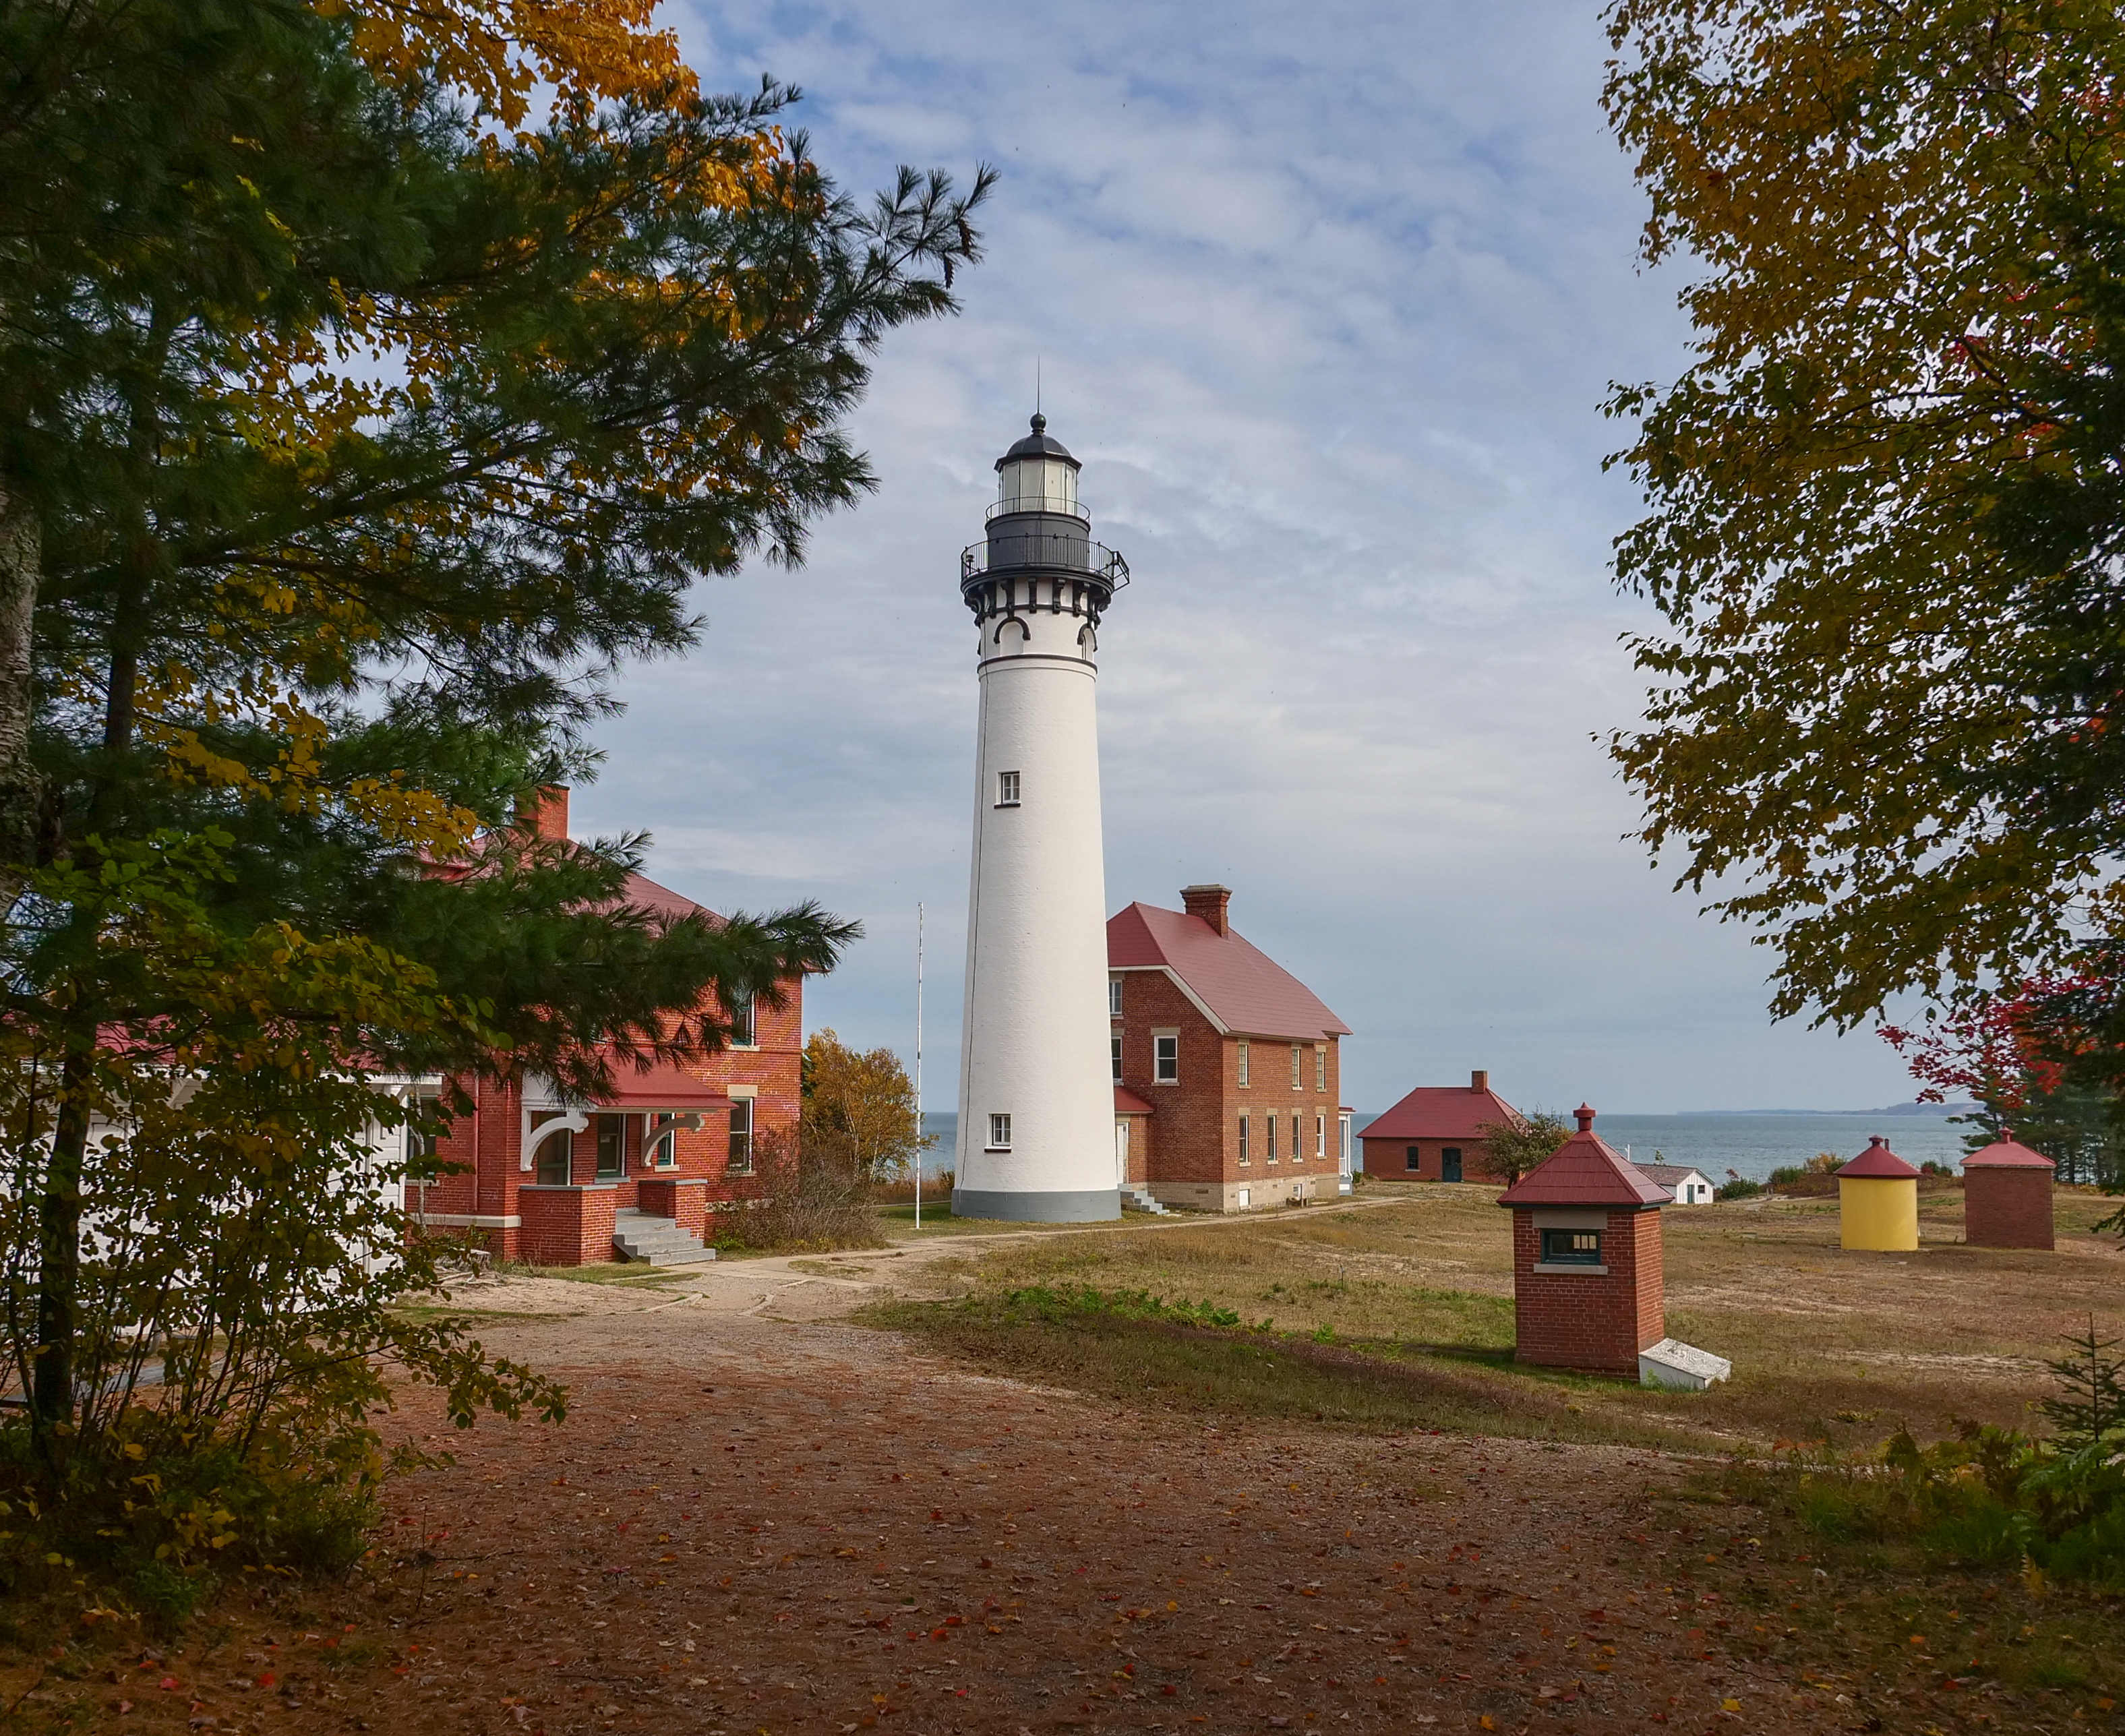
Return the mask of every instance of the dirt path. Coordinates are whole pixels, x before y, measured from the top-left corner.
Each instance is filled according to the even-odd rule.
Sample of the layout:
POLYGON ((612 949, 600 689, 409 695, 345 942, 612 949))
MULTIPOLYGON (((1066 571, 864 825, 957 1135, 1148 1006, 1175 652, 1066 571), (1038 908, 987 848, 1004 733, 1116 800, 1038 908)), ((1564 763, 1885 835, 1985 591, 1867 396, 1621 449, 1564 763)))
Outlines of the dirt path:
MULTIPOLYGON (((1812 1686, 1772 1654, 1774 1617, 1740 1612, 1690 1575, 1715 1559, 1728 1598, 1750 1545, 1671 1495, 1681 1468, 1652 1454, 1425 1436, 1366 1440, 1123 1412, 928 1361, 889 1335, 800 1317, 849 1303, 857 1283, 752 1261, 693 1277, 679 1294, 558 1283, 505 1284, 478 1295, 488 1345, 567 1379, 575 1408, 565 1427, 488 1426, 458 1436, 417 1395, 393 1424, 459 1461, 393 1486, 392 1534, 368 1589, 224 1620, 210 1657, 173 1657, 98 1704, 130 1696, 125 1729, 457 1733, 978 1731, 1607 1731, 1925 1728, 1919 1708, 1866 1704, 1850 1686, 1812 1686)), ((1802 1568, 1759 1575, 1779 1600, 1812 1596, 1802 1568)))

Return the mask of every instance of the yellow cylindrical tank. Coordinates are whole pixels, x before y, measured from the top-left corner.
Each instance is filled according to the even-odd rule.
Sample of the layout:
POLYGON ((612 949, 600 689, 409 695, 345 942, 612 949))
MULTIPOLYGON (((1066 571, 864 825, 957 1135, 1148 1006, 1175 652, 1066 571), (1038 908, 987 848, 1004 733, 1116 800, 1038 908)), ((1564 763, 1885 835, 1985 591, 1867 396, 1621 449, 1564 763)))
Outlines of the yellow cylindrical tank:
POLYGON ((1919 1246, 1917 1187, 1919 1172, 1890 1151, 1885 1137, 1873 1136, 1869 1149, 1839 1169, 1841 1246, 1846 1249, 1878 1251, 1915 1251, 1919 1246))

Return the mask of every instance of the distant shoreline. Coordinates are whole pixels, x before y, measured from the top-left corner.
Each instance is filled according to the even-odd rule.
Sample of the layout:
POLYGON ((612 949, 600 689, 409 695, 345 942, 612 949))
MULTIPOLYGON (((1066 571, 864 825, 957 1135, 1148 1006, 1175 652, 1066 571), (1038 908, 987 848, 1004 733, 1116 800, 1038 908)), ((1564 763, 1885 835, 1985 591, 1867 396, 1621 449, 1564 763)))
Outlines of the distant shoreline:
POLYGON ((1852 1110, 1826 1111, 1813 1109, 1756 1109, 1738 1110, 1713 1109, 1671 1111, 1677 1116, 1828 1116, 1884 1117, 1920 1116, 1948 1117, 1978 1112, 1983 1106, 1973 1102, 1952 1104, 1910 1102, 1882 1107, 1852 1110))

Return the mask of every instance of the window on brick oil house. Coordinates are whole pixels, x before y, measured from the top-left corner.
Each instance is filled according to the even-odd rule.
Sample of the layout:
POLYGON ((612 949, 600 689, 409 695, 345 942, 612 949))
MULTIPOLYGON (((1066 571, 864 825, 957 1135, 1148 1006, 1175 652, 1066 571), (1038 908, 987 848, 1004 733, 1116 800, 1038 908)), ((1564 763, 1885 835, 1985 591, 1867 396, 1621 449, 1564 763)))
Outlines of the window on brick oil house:
POLYGON ((598 1180, 617 1179, 624 1173, 625 1117, 616 1114, 600 1114, 594 1118, 596 1141, 596 1174, 598 1180))
POLYGON ((989 1136, 988 1149, 993 1150, 1009 1150, 1012 1144, 1011 1116, 1008 1113, 992 1113, 989 1117, 989 1136))
POLYGON ((1123 1078, 1123 1039, 1119 1034, 1110 1035, 1111 1069, 1114 1083, 1119 1084, 1123 1078))
POLYGON ((1540 1260, 1543 1264, 1595 1265, 1600 1264, 1602 1234, 1599 1229, 1544 1229, 1540 1231, 1541 1244, 1540 1260))
POLYGON ((1246 1038, 1238 1039, 1237 1048, 1237 1084, 1239 1088, 1250 1088, 1250 1043, 1246 1038))
POLYGON ((730 1044, 736 1048, 751 1048, 757 1046, 756 1011, 753 997, 748 993, 733 998, 729 1005, 730 1044))
POLYGON ((755 1104, 752 1098, 734 1099, 731 1104, 728 1169, 733 1174, 751 1174, 753 1168, 754 1114, 755 1104))
POLYGON ((1178 1083, 1178 1033, 1154 1034, 1154 1080, 1160 1083, 1178 1083))

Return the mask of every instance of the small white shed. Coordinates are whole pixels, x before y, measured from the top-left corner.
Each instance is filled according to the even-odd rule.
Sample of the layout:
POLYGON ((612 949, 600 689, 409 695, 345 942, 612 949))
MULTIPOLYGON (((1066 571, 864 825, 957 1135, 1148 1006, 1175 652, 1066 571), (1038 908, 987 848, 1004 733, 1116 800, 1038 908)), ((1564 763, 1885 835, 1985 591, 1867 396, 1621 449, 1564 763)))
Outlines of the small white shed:
POLYGON ((1666 1190, 1673 1201, 1679 1205, 1708 1205, 1714 1202, 1717 1186, 1700 1171, 1690 1167, 1634 1162, 1633 1167, 1666 1190))

